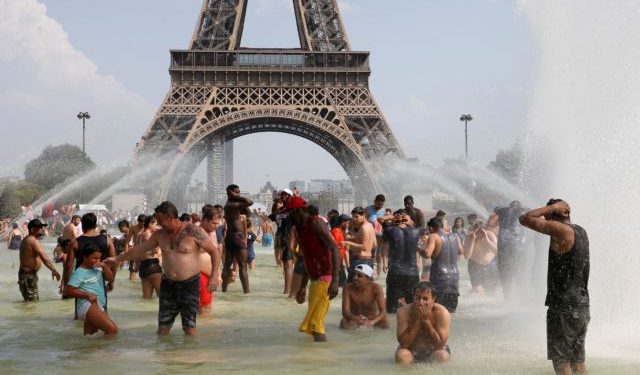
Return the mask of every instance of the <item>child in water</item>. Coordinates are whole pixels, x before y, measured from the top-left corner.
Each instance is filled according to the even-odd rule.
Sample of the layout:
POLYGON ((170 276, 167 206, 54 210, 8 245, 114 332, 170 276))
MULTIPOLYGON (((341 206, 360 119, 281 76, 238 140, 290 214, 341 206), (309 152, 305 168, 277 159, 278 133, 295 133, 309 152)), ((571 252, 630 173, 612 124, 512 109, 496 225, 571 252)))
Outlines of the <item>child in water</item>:
POLYGON ((76 310, 78 317, 84 321, 84 335, 91 335, 95 333, 99 330, 103 331, 107 336, 113 336, 117 334, 118 329, 116 325, 110 318, 105 310, 106 302, 105 280, 111 283, 114 279, 114 275, 110 267, 104 265, 101 261, 101 251, 95 247, 89 246, 79 253, 83 258, 82 262, 73 273, 63 291, 63 295, 67 297, 78 298, 76 310))

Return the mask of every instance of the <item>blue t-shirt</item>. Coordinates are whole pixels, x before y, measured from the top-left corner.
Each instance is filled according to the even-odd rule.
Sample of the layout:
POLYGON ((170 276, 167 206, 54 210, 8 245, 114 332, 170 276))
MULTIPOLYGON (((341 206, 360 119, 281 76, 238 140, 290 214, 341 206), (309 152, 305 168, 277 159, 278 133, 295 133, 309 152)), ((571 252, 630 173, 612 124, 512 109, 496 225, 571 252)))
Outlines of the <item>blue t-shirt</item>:
MULTIPOLYGON (((68 285, 75 287, 82 291, 96 295, 98 301, 101 306, 106 306, 106 299, 102 269, 98 268, 86 269, 82 267, 78 267, 73 273, 68 281, 68 285)), ((80 306, 88 300, 80 298, 78 306, 80 306)))
POLYGON ((377 211, 373 205, 372 205, 368 207, 367 206, 366 212, 368 221, 373 224, 377 221, 377 218, 384 217, 385 215, 385 209, 383 208, 377 211))

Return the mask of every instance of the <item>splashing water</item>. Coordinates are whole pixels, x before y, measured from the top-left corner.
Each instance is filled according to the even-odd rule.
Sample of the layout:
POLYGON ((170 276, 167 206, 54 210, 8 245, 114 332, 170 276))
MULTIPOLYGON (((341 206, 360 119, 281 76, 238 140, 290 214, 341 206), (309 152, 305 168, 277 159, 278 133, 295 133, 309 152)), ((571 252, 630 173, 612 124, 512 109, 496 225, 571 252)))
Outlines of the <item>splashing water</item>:
POLYGON ((519 1, 520 7, 529 19, 536 35, 539 49, 538 80, 529 120, 532 132, 546 135, 549 140, 543 148, 530 147, 529 154, 550 154, 553 165, 543 165, 547 176, 546 185, 536 189, 550 197, 564 198, 572 205, 572 221, 585 227, 591 237, 591 271, 590 287, 592 307, 592 322, 588 339, 590 349, 607 356, 636 355, 640 345, 640 298, 634 288, 640 284, 640 253, 635 247, 637 232, 637 216, 640 211, 640 176, 638 172, 640 135, 640 27, 636 24, 640 11, 640 1, 608 2, 584 0, 579 2, 561 1, 519 1))

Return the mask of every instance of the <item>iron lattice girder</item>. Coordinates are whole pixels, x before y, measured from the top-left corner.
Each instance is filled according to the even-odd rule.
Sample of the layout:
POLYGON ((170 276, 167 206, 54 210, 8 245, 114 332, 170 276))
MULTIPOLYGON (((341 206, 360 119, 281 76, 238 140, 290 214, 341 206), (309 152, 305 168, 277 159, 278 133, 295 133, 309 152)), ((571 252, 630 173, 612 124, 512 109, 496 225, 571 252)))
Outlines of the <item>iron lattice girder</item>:
POLYGON ((190 43, 190 49, 195 50, 234 50, 240 47, 242 31, 246 12, 246 0, 204 0, 200 13, 200 17, 190 43))
POLYGON ((294 0, 294 4, 297 21, 298 30, 302 48, 309 51, 345 51, 351 49, 340 14, 336 0, 294 0))
POLYGON ((347 172, 357 188, 372 194, 377 187, 373 171, 373 159, 391 154, 404 158, 400 147, 369 90, 369 53, 352 51, 341 19, 336 0, 293 0, 302 50, 267 49, 239 50, 248 0, 204 0, 189 51, 171 51, 171 89, 137 148, 137 156, 178 150, 177 155, 164 175, 156 199, 181 199, 190 176, 201 161, 212 152, 210 146, 220 144, 246 134, 270 131, 289 133, 308 139, 322 147, 334 156, 347 172))

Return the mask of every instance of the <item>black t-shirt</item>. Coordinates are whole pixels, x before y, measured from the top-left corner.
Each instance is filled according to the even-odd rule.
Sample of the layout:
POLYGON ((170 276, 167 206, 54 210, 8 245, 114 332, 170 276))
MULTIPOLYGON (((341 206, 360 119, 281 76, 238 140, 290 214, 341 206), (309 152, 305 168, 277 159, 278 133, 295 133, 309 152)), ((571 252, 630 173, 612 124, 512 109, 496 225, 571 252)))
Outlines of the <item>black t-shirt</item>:
POLYGON ((386 225, 383 229, 383 237, 388 244, 389 248, 389 274, 396 275, 407 275, 411 276, 419 274, 416 261, 418 244, 419 238, 425 233, 424 229, 415 227, 408 227, 402 228, 398 226, 386 225))

